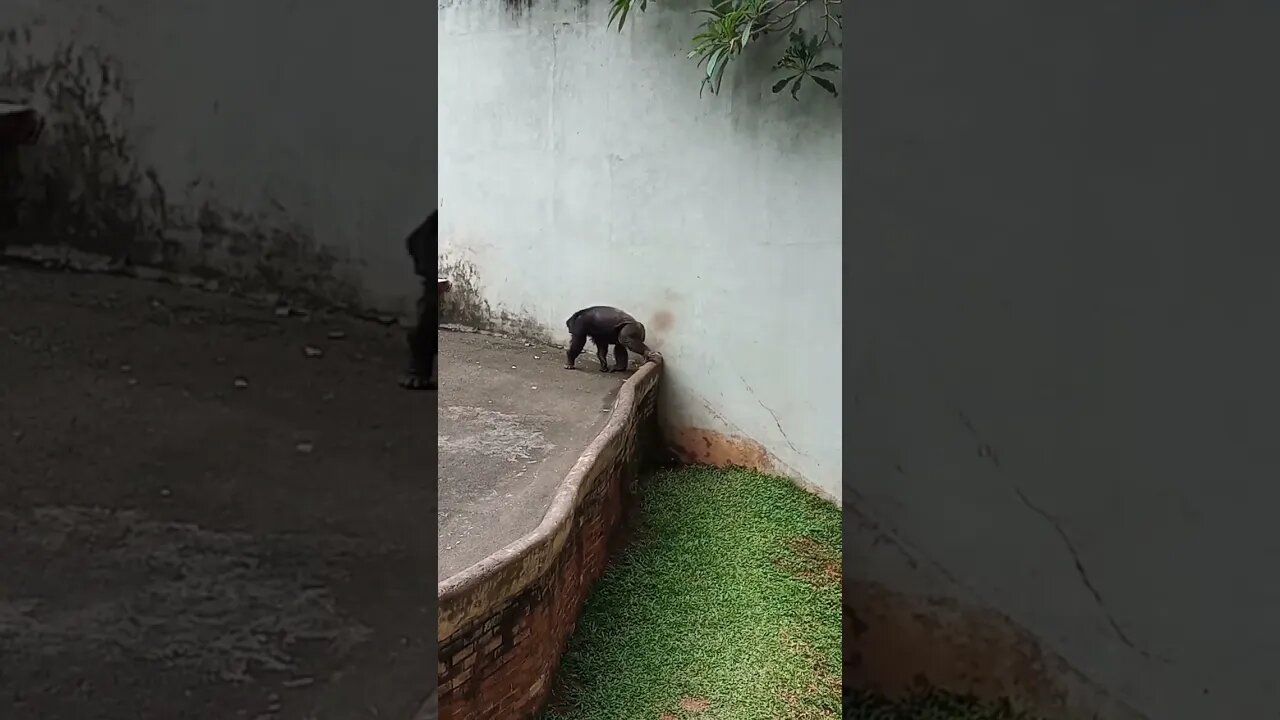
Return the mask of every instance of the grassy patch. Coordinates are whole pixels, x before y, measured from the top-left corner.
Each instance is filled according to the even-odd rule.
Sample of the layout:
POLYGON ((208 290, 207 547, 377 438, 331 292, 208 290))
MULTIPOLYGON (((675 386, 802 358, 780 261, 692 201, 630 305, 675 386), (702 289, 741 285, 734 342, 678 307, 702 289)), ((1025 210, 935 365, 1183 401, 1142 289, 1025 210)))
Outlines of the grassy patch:
POLYGON ((845 699, 845 708, 843 716, 845 720, 1035 720, 1032 716, 1015 709, 1007 702, 984 702, 970 696, 964 696, 930 690, 901 699, 891 700, 879 695, 868 693, 851 693, 845 699))
POLYGON ((591 595, 563 661, 555 696, 544 720, 826 720, 840 717, 840 518, 838 509, 797 489, 785 480, 747 471, 694 467, 662 471, 650 479, 643 502, 644 527, 639 538, 614 564, 591 595))

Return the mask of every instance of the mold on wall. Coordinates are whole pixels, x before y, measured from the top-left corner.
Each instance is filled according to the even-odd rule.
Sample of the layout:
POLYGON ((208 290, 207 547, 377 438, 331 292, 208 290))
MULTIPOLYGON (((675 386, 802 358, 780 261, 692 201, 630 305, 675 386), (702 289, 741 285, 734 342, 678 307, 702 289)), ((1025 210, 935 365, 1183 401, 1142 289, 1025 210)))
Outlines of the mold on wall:
POLYGON ((0 245, 63 245, 120 260, 136 255, 139 262, 155 262, 163 256, 164 194, 154 174, 136 163, 124 124, 132 100, 118 63, 93 48, 80 48, 65 42, 44 58, 31 51, 32 29, 25 27, 3 35, 4 68, 0 68, 0 89, 14 100, 40 109, 47 125, 40 145, 18 151, 14 176, 6 178, 2 202, 13 210, 5 227, 0 228, 0 245))
POLYGON ((26 27, 4 34, 5 67, 0 71, 2 93, 43 110, 44 131, 38 145, 8 150, 13 156, 0 193, 0 203, 8 208, 0 226, 0 250, 10 256, 86 270, 126 270, 140 266, 212 281, 208 284, 247 291, 282 290, 329 304, 356 304, 360 290, 341 274, 340 262, 333 253, 321 248, 282 212, 264 218, 207 200, 198 206, 176 202, 154 168, 140 162, 128 129, 133 102, 132 90, 118 61, 97 49, 63 42, 45 56, 32 49, 32 28, 26 27))
POLYGON ((439 275, 449 279, 451 283, 450 291, 440 296, 439 318, 441 323, 459 325, 472 329, 506 334, 548 345, 559 346, 554 333, 527 312, 514 312, 501 306, 495 307, 487 298, 475 264, 466 260, 454 259, 446 255, 439 255, 437 267, 439 275))
POLYGON ((411 0, 390 0, 372 17, 360 6, 337 2, 263 4, 250 0, 180 3, 122 0, 107 5, 89 0, 0 3, 0 98, 33 105, 50 121, 40 143, 4 153, 0 183, 0 242, 6 254, 54 265, 160 276, 227 289, 261 288, 326 304, 352 305, 373 315, 410 313, 419 288, 402 240, 435 200, 435 81, 416 47, 423 28, 434 27, 436 9, 411 0), (339 35, 356 51, 336 54, 323 38, 339 35))

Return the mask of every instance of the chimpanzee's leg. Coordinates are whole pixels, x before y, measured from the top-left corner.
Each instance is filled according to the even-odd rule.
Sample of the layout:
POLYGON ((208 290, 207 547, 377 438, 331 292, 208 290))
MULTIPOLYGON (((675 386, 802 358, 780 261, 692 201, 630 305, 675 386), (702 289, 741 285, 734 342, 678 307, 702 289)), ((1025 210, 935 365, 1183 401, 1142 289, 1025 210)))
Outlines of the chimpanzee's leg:
POLYGON ((600 365, 599 372, 609 372, 608 353, 609 344, 600 338, 593 338, 597 351, 597 355, 600 365))
POLYGON ((436 363, 438 339, 434 323, 430 323, 428 312, 430 305, 427 293, 430 291, 424 280, 422 295, 418 303, 417 325, 408 335, 411 357, 411 368, 401 383, 404 388, 416 390, 436 389, 437 383, 432 378, 433 367, 436 363))
POLYGON ((629 360, 627 349, 621 344, 614 345, 614 353, 615 361, 613 369, 614 372, 624 372, 628 370, 629 360))
POLYGON ((585 345, 587 337, 585 334, 573 334, 571 338, 571 342, 567 352, 567 361, 564 369, 575 369, 576 359, 581 353, 585 345))

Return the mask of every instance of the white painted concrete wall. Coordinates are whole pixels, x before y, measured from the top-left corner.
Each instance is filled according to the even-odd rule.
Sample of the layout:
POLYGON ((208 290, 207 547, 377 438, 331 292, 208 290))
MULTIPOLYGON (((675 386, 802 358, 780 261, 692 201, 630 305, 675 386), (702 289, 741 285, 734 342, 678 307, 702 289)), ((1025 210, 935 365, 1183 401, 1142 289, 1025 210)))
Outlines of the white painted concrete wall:
POLYGON ((195 208, 208 199, 243 213, 284 218, 343 259, 343 268, 373 304, 404 308, 417 289, 402 238, 429 212, 435 199, 433 120, 435 109, 433 66, 423 41, 434 26, 435 9, 417 0, 379 2, 376 14, 361 3, 235 0, 212 2, 169 2, 165 0, 6 0, 0 4, 0 33, 31 31, 33 42, 8 46, 18 55, 46 56, 62 46, 98 53, 119 62, 134 105, 120 108, 140 164, 154 169, 170 203, 195 208))
POLYGON ((699 72, 685 55, 696 21, 686 12, 652 7, 621 34, 606 28, 607 3, 539 3, 515 13, 497 0, 441 3, 440 9, 440 186, 442 255, 474 265, 486 299, 497 309, 529 317, 561 338, 566 318, 580 307, 604 303, 623 307, 647 324, 651 343, 667 360, 665 411, 668 424, 709 429, 763 443, 783 470, 838 499, 841 473, 841 134, 838 102, 815 95, 799 103, 770 93, 768 73, 737 73, 718 97, 699 97, 699 72))
POLYGON ((844 545, 855 575, 935 593, 902 559, 903 545, 927 568, 941 567, 983 603, 1013 617, 1085 673, 1154 720, 1259 719, 1276 715, 1280 700, 1275 668, 1280 652, 1280 533, 1276 520, 1280 466, 1280 350, 1275 329, 1280 307, 1280 221, 1274 197, 1280 105, 1260 90, 1274 76, 1280 6, 1269 4, 1159 6, 1125 0, 1086 0, 1057 8, 1025 3, 867 3, 846 83, 858 90, 857 143, 850 143, 850 210, 859 220, 851 247, 852 329, 849 504, 903 541, 896 547, 859 518, 850 518, 844 545))

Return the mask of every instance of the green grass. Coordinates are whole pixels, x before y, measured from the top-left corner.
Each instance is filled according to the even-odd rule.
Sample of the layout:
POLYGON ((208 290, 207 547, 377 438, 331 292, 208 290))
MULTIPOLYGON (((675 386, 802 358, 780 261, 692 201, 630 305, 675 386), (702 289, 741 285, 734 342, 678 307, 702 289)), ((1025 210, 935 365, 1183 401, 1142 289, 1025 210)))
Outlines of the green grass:
POLYGON ((566 652, 546 720, 823 720, 840 717, 840 510, 794 487, 785 480, 747 471, 694 467, 660 471, 649 480, 642 504, 643 527, 593 591, 566 652))
POLYGON ((890 700, 881 695, 869 693, 852 693, 845 698, 844 720, 1033 720, 1032 716, 1015 709, 1007 702, 985 702, 972 697, 930 690, 902 699, 890 700))

